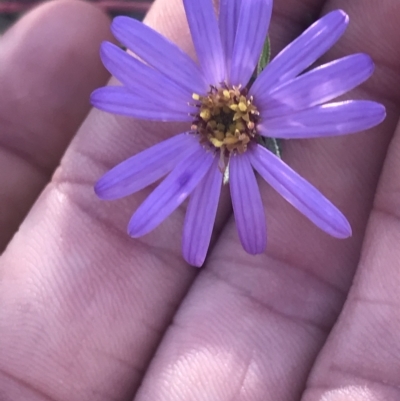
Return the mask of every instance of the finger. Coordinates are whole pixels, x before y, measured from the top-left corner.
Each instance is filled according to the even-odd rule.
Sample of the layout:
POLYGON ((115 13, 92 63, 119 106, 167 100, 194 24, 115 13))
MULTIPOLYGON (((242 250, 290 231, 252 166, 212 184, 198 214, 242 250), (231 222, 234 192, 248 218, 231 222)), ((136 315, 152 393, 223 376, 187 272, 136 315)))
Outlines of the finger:
POLYGON ((228 225, 213 252, 206 269, 202 271, 174 319, 174 323, 161 345, 145 379, 137 400, 158 399, 196 399, 291 400, 300 398, 310 368, 342 306, 358 260, 360 247, 376 184, 387 147, 397 122, 398 108, 397 87, 400 79, 386 65, 399 69, 398 34, 393 2, 379 12, 385 12, 384 19, 376 14, 377 2, 357 1, 348 3, 330 1, 325 11, 339 7, 350 13, 351 25, 343 38, 325 60, 357 52, 367 51, 377 63, 376 73, 372 80, 352 93, 351 98, 375 99, 385 103, 389 113, 385 123, 373 130, 349 137, 288 142, 284 148, 284 160, 319 189, 348 215, 353 227, 354 237, 347 241, 338 241, 330 238, 311 225, 304 217, 287 205, 265 185, 261 185, 269 229, 269 238, 267 254, 256 257, 247 256, 241 249, 233 222, 228 225), (368 25, 370 29, 369 41, 365 40, 363 27, 368 25), (382 43, 390 43, 390 51, 385 51, 378 45, 382 43))
POLYGON ((106 81, 107 73, 100 65, 98 50, 101 41, 110 37, 107 18, 96 9, 80 2, 62 2, 51 3, 28 14, 4 35, 0 42, 0 153, 0 252, 4 248, 38 195, 48 181, 67 145, 89 110, 88 97, 91 91, 106 81), (97 20, 97 26, 93 26, 93 20, 97 20))
MULTIPOLYGON (((51 185, 46 189, 33 208, 1 259, 0 302, 2 306, 0 314, 0 386, 2 393, 13 399, 70 399, 91 400, 107 398, 124 399, 134 391, 141 379, 142 372, 177 305, 190 284, 195 272, 184 263, 180 254, 179 238, 175 233, 181 231, 182 213, 177 213, 159 233, 144 240, 131 241, 125 231, 130 215, 145 195, 140 193, 135 199, 116 204, 100 203, 94 196, 93 185, 107 168, 166 137, 183 131, 182 126, 138 123, 94 110, 79 131, 51 185)), ((188 49, 190 45, 181 2, 159 1, 147 19, 188 49), (167 24, 173 20, 173 26, 167 24)), ((80 46, 81 36, 73 36, 74 46, 80 46)), ((56 14, 53 20, 55 24, 63 15, 56 14)), ((94 40, 93 47, 98 50, 98 43, 94 40)), ((90 23, 97 24, 98 16, 90 23)))
MULTIPOLYGON (((124 399, 135 391, 142 377, 143 372, 176 308, 192 281, 195 273, 182 262, 179 240, 183 217, 179 211, 153 233, 141 240, 129 241, 124 231, 129 217, 149 191, 144 191, 127 200, 112 204, 96 202, 93 192, 93 184, 107 168, 173 134, 183 131, 185 126, 151 124, 114 117, 94 110, 83 125, 64 158, 62 167, 56 175, 54 184, 48 188, 36 204, 2 259, 3 270, 2 303, 8 306, 3 309, 3 322, 15 322, 1 327, 1 364, 4 386, 11 395, 17 390, 30 395, 34 391, 57 399, 102 399, 106 394, 108 398, 124 399), (45 327, 46 337, 37 338, 36 327, 45 327), (12 348, 13 356, 10 364, 9 343, 18 344, 12 348), (57 298, 51 305, 45 300, 57 298), (37 367, 34 371, 28 369, 28 365, 37 367), (30 329, 24 330, 28 321, 30 329), (64 384, 59 386, 60 376, 64 384)), ((181 3, 161 0, 152 8, 147 21, 188 51, 191 45, 181 3)), ((217 228, 222 226, 222 212, 216 224, 217 228)), ((225 215, 230 212, 225 201, 225 215)))
MULTIPOLYGON (((399 269, 400 254, 398 245, 400 240, 400 229, 399 225, 400 211, 399 195, 400 183, 398 176, 400 165, 400 127, 398 127, 388 152, 368 226, 357 274, 340 318, 314 366, 303 400, 308 401, 320 400, 329 401, 340 401, 344 399, 376 401, 384 401, 399 400, 399 372, 400 366, 399 361, 400 349, 398 339, 400 327, 399 315, 400 299, 398 290, 400 283, 399 269)), ((388 13, 394 11, 387 9, 388 13)))

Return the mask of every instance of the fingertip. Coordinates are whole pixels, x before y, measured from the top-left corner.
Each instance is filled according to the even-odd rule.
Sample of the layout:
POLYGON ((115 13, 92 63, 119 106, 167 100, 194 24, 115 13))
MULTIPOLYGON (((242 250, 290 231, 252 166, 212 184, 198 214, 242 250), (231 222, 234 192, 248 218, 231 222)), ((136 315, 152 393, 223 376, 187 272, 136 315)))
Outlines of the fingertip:
POLYGON ((109 29, 109 19, 105 13, 98 8, 88 3, 76 0, 58 0, 42 4, 28 12, 2 36, 0 48, 0 118, 8 123, 0 125, 0 141, 14 151, 3 156, 3 166, 12 165, 12 174, 4 168, 0 178, 0 186, 5 189, 0 198, 0 206, 4 208, 8 203, 20 205, 11 216, 0 216, 0 222, 5 234, 0 239, 0 251, 13 234, 54 171, 72 138, 90 109, 89 96, 94 89, 105 84, 110 76, 102 65, 99 55, 100 42, 113 39, 109 29), (15 158, 14 152, 21 157, 15 158))

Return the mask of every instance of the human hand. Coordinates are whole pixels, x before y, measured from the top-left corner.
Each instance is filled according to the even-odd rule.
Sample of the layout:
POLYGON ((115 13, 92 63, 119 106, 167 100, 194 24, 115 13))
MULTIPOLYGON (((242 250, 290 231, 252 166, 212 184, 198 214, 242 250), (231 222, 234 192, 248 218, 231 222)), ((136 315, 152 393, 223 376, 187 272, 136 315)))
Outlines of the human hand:
MULTIPOLYGON (((184 214, 180 210, 147 237, 133 240, 126 236, 125 227, 131 213, 149 193, 148 189, 118 203, 99 202, 93 194, 93 184, 105 171, 123 159, 181 130, 182 126, 134 121, 93 110, 85 119, 53 177, 0 259, 0 400, 238 400, 367 401, 398 400, 398 305, 397 247, 399 206, 397 174, 400 146, 396 125, 398 121, 398 47, 397 2, 323 0, 275 0, 270 33, 274 55, 322 12, 342 7, 351 17, 350 28, 323 61, 358 52, 370 53, 377 67, 373 78, 352 93, 351 97, 384 102, 389 115, 384 123, 369 132, 344 137, 286 142, 283 159, 314 184, 346 214, 352 224, 354 234, 350 240, 335 240, 322 233, 260 181, 268 222, 268 252, 262 256, 249 256, 240 248, 226 192, 222 196, 212 249, 205 267, 199 271, 186 265, 180 254, 180 235, 184 214)), ((107 20, 98 10, 82 3, 61 1, 42 6, 19 22, 0 42, 0 139, 2 146, 2 236, 4 244, 58 163, 62 153, 87 112, 89 93, 108 79, 97 57, 100 40, 110 40, 107 20)), ((191 53, 191 43, 180 0, 158 0, 146 21, 191 53)))

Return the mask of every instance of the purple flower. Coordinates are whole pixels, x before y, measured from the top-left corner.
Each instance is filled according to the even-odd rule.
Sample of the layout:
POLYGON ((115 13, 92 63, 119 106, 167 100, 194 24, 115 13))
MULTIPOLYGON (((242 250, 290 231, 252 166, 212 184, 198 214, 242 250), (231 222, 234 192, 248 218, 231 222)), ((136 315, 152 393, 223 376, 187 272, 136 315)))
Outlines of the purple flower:
POLYGON ((334 136, 348 134, 367 129, 379 124, 385 118, 385 108, 378 103, 358 100, 326 103, 358 86, 372 75, 374 67, 369 55, 356 54, 331 62, 299 75, 335 44, 347 27, 349 18, 342 10, 334 11, 321 18, 281 52, 248 87, 266 38, 272 9, 272 0, 220 0, 219 21, 215 14, 211 0, 183 0, 198 60, 197 64, 174 44, 144 24, 126 17, 116 17, 111 26, 116 38, 139 57, 133 57, 110 43, 102 44, 101 55, 104 65, 123 85, 96 89, 91 99, 94 106, 105 111, 143 119, 167 121, 184 121, 190 123, 187 131, 162 142, 121 163, 103 176, 94 188, 99 198, 109 200, 121 198, 138 191, 160 179, 167 176, 135 212, 129 223, 128 232, 134 238, 150 233, 190 195, 183 232, 183 257, 192 265, 201 266, 205 259, 213 227, 225 169, 229 168, 231 198, 239 236, 244 249, 252 255, 264 252, 266 245, 266 220, 254 170, 295 207, 320 228, 334 237, 345 238, 351 235, 350 225, 342 213, 316 189, 271 152, 259 144, 260 136, 286 139, 334 136))

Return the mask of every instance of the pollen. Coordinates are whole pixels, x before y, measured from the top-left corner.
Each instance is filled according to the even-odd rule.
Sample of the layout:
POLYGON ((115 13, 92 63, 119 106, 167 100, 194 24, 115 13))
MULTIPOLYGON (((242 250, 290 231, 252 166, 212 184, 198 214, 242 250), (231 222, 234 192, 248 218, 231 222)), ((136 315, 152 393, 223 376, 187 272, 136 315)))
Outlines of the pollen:
POLYGON ((230 87, 224 85, 220 88, 212 87, 206 96, 201 96, 193 93, 192 97, 196 102, 195 106, 199 109, 198 113, 194 117, 192 129, 197 131, 201 136, 202 143, 207 143, 221 152, 221 159, 228 157, 230 153, 244 153, 247 149, 249 142, 255 138, 256 134, 256 126, 259 119, 259 113, 253 102, 253 98, 247 96, 247 90, 240 87, 230 87))

